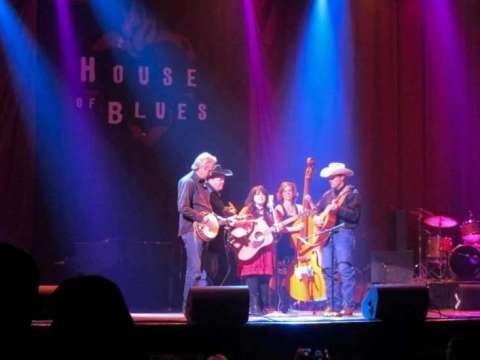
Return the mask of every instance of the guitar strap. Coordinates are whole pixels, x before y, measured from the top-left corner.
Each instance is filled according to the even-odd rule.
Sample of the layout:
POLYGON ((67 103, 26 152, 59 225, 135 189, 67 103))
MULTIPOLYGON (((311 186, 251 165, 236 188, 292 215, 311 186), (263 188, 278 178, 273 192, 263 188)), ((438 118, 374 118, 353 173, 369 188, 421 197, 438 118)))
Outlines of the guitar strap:
POLYGON ((283 211, 284 217, 284 218, 288 218, 289 217, 298 215, 300 211, 300 206, 299 204, 295 204, 295 214, 288 214, 283 204, 283 203, 280 205, 283 211))

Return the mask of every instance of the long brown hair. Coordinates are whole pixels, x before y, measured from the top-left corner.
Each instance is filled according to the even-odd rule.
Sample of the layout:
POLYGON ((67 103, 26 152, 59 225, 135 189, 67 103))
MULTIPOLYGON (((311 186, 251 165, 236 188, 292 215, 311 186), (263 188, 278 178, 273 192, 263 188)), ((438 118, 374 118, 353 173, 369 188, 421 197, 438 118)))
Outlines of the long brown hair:
POLYGON ((257 218, 262 215, 269 226, 273 224, 273 218, 271 213, 267 210, 267 206, 266 201, 267 203, 268 194, 267 189, 262 185, 256 185, 250 190, 246 200, 245 201, 245 206, 242 212, 244 211, 251 216, 257 218), (266 198, 264 206, 262 211, 259 211, 254 204, 254 196, 259 193, 264 194, 266 198))
POLYGON ((262 185, 256 185, 250 190, 248 195, 245 201, 244 205, 252 209, 253 207, 254 200, 253 200, 256 193, 262 193, 266 196, 264 197, 268 197, 268 192, 264 186, 262 185))
POLYGON ((298 195, 297 190, 295 183, 294 183, 290 181, 282 181, 280 185, 276 194, 277 200, 279 202, 283 202, 283 197, 282 193, 286 187, 290 186, 292 189, 293 195, 293 199, 294 203, 298 195))

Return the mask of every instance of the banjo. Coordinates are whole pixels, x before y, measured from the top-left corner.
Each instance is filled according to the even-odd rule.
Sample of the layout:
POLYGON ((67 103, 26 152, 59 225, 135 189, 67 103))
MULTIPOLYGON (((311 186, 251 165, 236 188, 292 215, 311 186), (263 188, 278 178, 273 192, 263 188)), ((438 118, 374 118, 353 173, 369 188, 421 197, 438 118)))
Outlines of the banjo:
POLYGON ((235 221, 239 220, 244 217, 236 215, 231 216, 226 218, 220 216, 213 213, 206 214, 207 223, 194 221, 193 226, 194 232, 197 237, 206 242, 208 242, 216 238, 222 225, 234 225, 235 221))
POLYGON ((197 237, 206 242, 208 242, 215 238, 218 235, 220 227, 220 222, 217 216, 213 212, 206 215, 207 222, 206 223, 194 221, 193 226, 194 232, 197 237))

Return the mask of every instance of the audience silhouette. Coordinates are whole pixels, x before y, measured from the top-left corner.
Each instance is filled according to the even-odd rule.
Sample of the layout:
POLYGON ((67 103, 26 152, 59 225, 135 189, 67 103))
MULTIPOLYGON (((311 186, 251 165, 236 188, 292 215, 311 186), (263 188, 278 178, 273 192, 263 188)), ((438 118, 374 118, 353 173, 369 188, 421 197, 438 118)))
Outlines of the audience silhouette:
POLYGON ((477 347, 476 339, 472 338, 465 337, 459 336, 455 336, 450 339, 447 345, 446 356, 446 360, 464 360, 471 359, 478 350, 478 345, 477 347))
POLYGON ((72 278, 63 282, 53 294, 52 303, 52 331, 57 344, 57 357, 64 359, 106 359, 133 358, 138 359, 143 357, 135 350, 134 329, 134 323, 130 315, 122 294, 119 288, 111 281, 101 276, 92 275, 72 278))
POLYGON ((0 282, 2 289, 0 300, 0 337, 2 344, 0 347, 0 359, 24 359, 32 357, 30 353, 32 347, 27 345, 31 343, 31 323, 33 315, 37 310, 39 302, 38 293, 38 289, 40 278, 40 274, 39 269, 32 257, 28 253, 9 244, 4 243, 0 243, 0 282))

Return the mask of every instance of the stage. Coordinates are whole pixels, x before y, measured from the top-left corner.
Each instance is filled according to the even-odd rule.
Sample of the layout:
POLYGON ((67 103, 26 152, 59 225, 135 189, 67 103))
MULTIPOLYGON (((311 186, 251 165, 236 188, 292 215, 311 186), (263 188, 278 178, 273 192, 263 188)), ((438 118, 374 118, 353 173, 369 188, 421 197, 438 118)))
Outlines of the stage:
MULTIPOLYGON (((136 340, 139 351, 148 353, 149 359, 201 359, 219 353, 230 359, 293 359, 298 348, 306 348, 328 352, 332 359, 369 359, 378 358, 401 359, 444 359, 449 341, 455 337, 468 339, 477 336, 480 326, 480 311, 458 311, 447 309, 441 310, 429 311, 426 320, 420 323, 393 323, 365 319, 360 312, 354 312, 353 316, 335 317, 326 317, 319 313, 304 311, 293 312, 286 314, 276 312, 262 316, 250 316, 247 324, 222 327, 191 325, 182 313, 131 313, 136 325, 136 340)), ((49 346, 50 321, 42 320, 33 322, 34 333, 41 347, 49 346)))
POLYGON ((146 0, 0 0, 0 162, 0 245, 12 245, 20 251, 17 262, 8 252, 2 261, 2 298, 11 301, 0 309, 21 323, 13 308, 28 297, 13 288, 27 282, 31 297, 25 330, 32 330, 32 346, 21 336, 19 346, 0 336, 2 347, 23 350, 50 360, 56 349, 60 359, 86 358, 100 348, 122 354, 131 342, 138 359, 203 359, 222 353, 229 359, 445 359, 451 339, 461 339, 461 349, 475 348, 480 332, 480 193, 480 105, 480 0, 387 1, 383 0, 240 0, 236 1, 146 0), (249 286, 240 297, 223 290, 197 297, 197 307, 185 295, 195 285, 249 286), (353 316, 333 317, 306 309, 325 309, 325 299, 353 316), (249 308, 256 312, 265 306, 292 311, 247 317, 249 308), (207 323, 196 326, 179 311, 185 306, 207 323), (110 287, 122 301, 122 317, 108 297, 110 287), (300 347, 321 351, 315 356, 294 357, 300 347), (360 310, 372 286, 383 290, 360 310), (226 313, 243 315, 242 321, 234 322, 226 313), (59 286, 55 301, 49 306, 49 297, 59 286), (125 343, 111 333, 124 331, 125 343), (40 285, 40 307, 34 289, 40 285), (126 329, 114 322, 122 318, 126 329))

